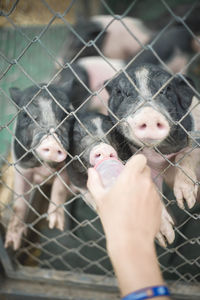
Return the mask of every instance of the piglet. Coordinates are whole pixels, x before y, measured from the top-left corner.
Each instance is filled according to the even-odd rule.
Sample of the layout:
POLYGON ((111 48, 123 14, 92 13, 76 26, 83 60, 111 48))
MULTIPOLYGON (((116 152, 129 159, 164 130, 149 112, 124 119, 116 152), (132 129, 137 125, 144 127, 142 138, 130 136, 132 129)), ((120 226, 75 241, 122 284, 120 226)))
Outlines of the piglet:
POLYGON ((18 88, 10 88, 10 95, 18 110, 12 150, 14 165, 14 197, 13 214, 9 222, 6 234, 5 247, 12 246, 15 250, 20 247, 22 235, 26 233, 26 226, 25 221, 28 210, 30 196, 36 185, 51 184, 52 186, 48 212, 49 228, 55 227, 61 230, 64 230, 64 213, 62 205, 64 203, 69 192, 68 187, 69 179, 65 167, 65 161, 67 157, 67 151, 69 147, 69 135, 71 128, 72 117, 70 116, 71 102, 70 104, 71 82, 65 88, 61 88, 56 85, 52 85, 31 86, 22 91, 18 88))
POLYGON ((59 67, 59 73, 57 78, 56 83, 60 85, 64 84, 72 78, 77 78, 74 85, 74 94, 72 98, 73 105, 77 110, 79 112, 83 112, 87 110, 96 111, 101 112, 99 113, 107 114, 108 103, 109 95, 107 91, 104 87, 104 82, 114 76, 125 66, 125 62, 123 60, 115 59, 106 59, 106 60, 99 56, 92 56, 78 59, 77 61, 71 64, 71 68, 67 67, 59 67))
POLYGON ((92 16, 89 20, 80 20, 72 27, 76 33, 70 31, 68 37, 66 45, 63 48, 59 58, 58 59, 61 65, 71 61, 71 59, 78 58, 96 56, 104 56, 113 59, 121 59, 127 62, 133 61, 133 64, 138 63, 147 63, 165 65, 167 70, 171 70, 173 73, 182 71, 187 65, 191 56, 198 52, 200 48, 198 40, 199 33, 195 27, 195 38, 188 29, 180 22, 176 22, 162 30, 160 29, 149 30, 148 23, 145 23, 138 19, 129 17, 121 18, 120 16, 115 18, 105 15, 92 16), (83 44, 90 42, 87 46, 83 44))
POLYGON ((127 144, 123 140, 120 134, 115 131, 109 117, 99 113, 93 112, 89 112, 86 114, 82 114, 78 115, 77 119, 74 124, 73 133, 73 140, 70 149, 70 153, 73 158, 68 160, 67 167, 67 171, 70 178, 70 181, 74 188, 80 192, 83 195, 86 202, 95 209, 95 205, 94 201, 88 191, 86 186, 87 180, 87 171, 89 167, 93 167, 99 162, 104 159, 120 159, 125 162, 131 156, 131 152, 127 144))
MULTIPOLYGON (((193 162, 193 155, 188 147, 188 136, 187 132, 191 132, 194 128, 195 122, 191 111, 192 99, 194 95, 194 90, 192 81, 188 78, 181 76, 173 76, 158 66, 147 64, 139 64, 127 70, 127 74, 121 74, 107 84, 107 89, 110 93, 109 106, 111 112, 110 116, 117 129, 124 137, 132 149, 133 153, 137 150, 145 155, 151 168, 153 177, 160 191, 162 191, 162 184, 165 171, 172 166, 174 177, 174 192, 177 197, 178 204, 182 209, 184 198, 190 208, 195 204, 197 192, 197 186, 195 186, 196 176, 196 168, 198 161, 193 162), (182 170, 184 170, 191 176, 188 180, 182 170), (178 162, 178 168, 175 167, 178 162)), ((158 237, 161 244, 165 245, 164 235, 170 244, 174 239, 173 223, 172 219, 163 205, 163 213, 160 233, 158 237)), ((195 152, 200 150, 195 150, 193 154, 197 157, 195 152)))
POLYGON ((119 59, 123 59, 123 60, 135 55, 141 48, 145 44, 150 40, 153 34, 139 19, 128 17, 120 18, 120 16, 115 18, 108 15, 97 15, 92 17, 88 20, 79 20, 73 27, 73 31, 75 31, 76 35, 72 32, 69 33, 66 45, 64 46, 59 60, 63 63, 74 58, 78 53, 78 57, 95 56, 99 55, 99 51, 105 56, 109 58, 119 59), (92 43, 84 48, 84 42, 88 44, 89 40, 95 42, 95 47, 92 43))
POLYGON ((160 33, 158 31, 147 44, 150 46, 143 50, 140 54, 135 57, 130 57, 127 61, 131 60, 133 58, 132 62, 132 66, 143 63, 147 63, 159 65, 164 66, 169 72, 169 70, 173 73, 181 72, 183 69, 186 73, 185 67, 189 61, 190 57, 199 51, 197 44, 194 39, 190 33, 185 27, 180 25, 175 25, 177 26, 172 26, 160 33))
POLYGON ((56 64, 56 69, 55 71, 53 83, 58 86, 63 87, 64 89, 66 88, 66 84, 72 86, 67 90, 69 91, 70 89, 70 101, 74 109, 78 112, 83 112, 88 110, 89 109, 90 99, 90 92, 89 88, 90 80, 88 72, 86 68, 80 64, 78 63, 73 63, 69 66, 61 66, 58 64, 56 64))

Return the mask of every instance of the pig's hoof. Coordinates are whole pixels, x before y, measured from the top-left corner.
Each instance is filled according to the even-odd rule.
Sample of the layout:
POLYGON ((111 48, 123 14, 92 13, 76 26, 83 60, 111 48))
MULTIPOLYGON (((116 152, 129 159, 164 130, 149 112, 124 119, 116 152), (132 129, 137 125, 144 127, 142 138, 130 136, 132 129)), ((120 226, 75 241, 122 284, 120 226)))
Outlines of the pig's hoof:
POLYGON ((165 248, 167 246, 165 237, 163 236, 161 232, 158 232, 156 236, 157 239, 160 245, 165 248))
POLYGON ((48 212, 49 216, 48 215, 49 227, 51 229, 56 228, 62 231, 64 230, 65 218, 64 211, 63 207, 58 207, 57 209, 52 212, 48 212))
POLYGON ((175 238, 175 234, 173 226, 174 224, 172 217, 169 214, 165 208, 164 208, 162 212, 162 216, 161 223, 160 231, 157 235, 156 237, 158 240, 161 246, 166 247, 166 240, 169 244, 173 243, 173 242, 175 238))
POLYGON ((25 236, 26 232, 26 228, 25 224, 19 223, 14 225, 12 222, 8 227, 5 240, 5 246, 6 248, 10 246, 11 248, 12 246, 14 250, 20 249, 19 248, 21 244, 22 235, 24 234, 25 236))
POLYGON ((196 202, 197 195, 198 189, 198 185, 195 185, 191 179, 186 177, 184 174, 181 175, 183 176, 176 176, 176 177, 174 185, 174 194, 176 198, 178 205, 181 209, 184 209, 184 200, 185 200, 189 208, 192 208, 196 202))

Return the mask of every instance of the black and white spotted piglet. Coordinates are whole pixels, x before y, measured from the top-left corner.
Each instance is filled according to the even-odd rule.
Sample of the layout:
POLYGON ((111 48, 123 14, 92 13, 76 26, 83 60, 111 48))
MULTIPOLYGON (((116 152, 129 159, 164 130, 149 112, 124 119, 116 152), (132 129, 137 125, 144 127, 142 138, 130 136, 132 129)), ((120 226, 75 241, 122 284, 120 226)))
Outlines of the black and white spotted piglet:
POLYGON ((18 112, 15 131, 13 141, 14 181, 14 197, 13 214, 9 222, 6 234, 5 247, 12 246, 15 250, 20 247, 22 235, 26 232, 26 227, 25 220, 28 210, 28 206, 27 202, 29 201, 31 192, 34 188, 34 184, 52 184, 50 200, 48 211, 49 228, 57 227, 60 231, 64 229, 64 212, 61 206, 65 201, 68 193, 67 187, 68 181, 67 173, 64 167, 67 156, 69 147, 69 135, 71 128, 72 117, 69 114, 71 107, 70 101, 71 87, 71 82, 63 88, 53 85, 49 85, 47 89, 43 84, 40 87, 32 86, 24 90, 17 88, 10 88, 10 94, 12 99, 18 108, 18 112))
POLYGON ((67 41, 62 50, 60 61, 64 62, 69 61, 79 53, 78 57, 86 57, 97 56, 101 52, 105 56, 109 58, 120 59, 126 59, 133 56, 141 49, 141 45, 147 43, 151 39, 153 32, 148 29, 141 20, 132 17, 114 18, 108 15, 97 15, 85 20, 78 20, 73 26, 73 33, 71 30, 67 37, 67 41), (84 47, 89 41, 93 41, 95 45, 91 44, 84 47))
POLYGON ((111 127, 113 126, 108 116, 98 113, 93 112, 89 112, 86 114, 80 114, 74 124, 73 133, 73 141, 71 144, 70 154, 74 157, 67 165, 67 170, 70 180, 73 185, 81 194, 85 196, 85 201, 95 209, 95 204, 87 189, 86 185, 87 181, 87 171, 89 167, 95 166, 97 162, 105 158, 114 157, 126 161, 131 155, 129 147, 121 140, 121 136, 115 132, 115 130, 111 127))
POLYGON ((164 63, 168 69, 174 73, 182 71, 187 65, 191 57, 200 51, 200 48, 198 40, 199 32, 198 26, 199 20, 193 20, 188 23, 194 30, 195 38, 191 33, 179 20, 161 32, 157 29, 153 31, 149 29, 148 22, 145 23, 138 19, 129 17, 118 18, 114 19, 113 16, 103 15, 98 15, 86 20, 78 20, 73 27, 74 31, 78 34, 78 38, 73 32, 69 32, 66 44, 63 48, 62 52, 58 60, 63 64, 67 61, 69 62, 73 58, 79 53, 78 57, 102 56, 101 53, 108 58, 125 60, 128 62, 133 59, 133 64, 138 63, 150 63, 160 65, 164 63), (87 46, 83 43, 88 43, 90 41, 94 41, 87 46), (197 26, 192 25, 193 21, 197 26))
MULTIPOLYGON (((188 155, 184 155, 190 150, 188 146, 188 137, 187 132, 195 129, 197 130, 193 114, 190 110, 194 93, 189 79, 184 77, 176 76, 174 78, 167 72, 158 66, 141 64, 134 68, 128 70, 129 80, 126 75, 121 74, 107 85, 107 89, 110 93, 109 108, 114 113, 110 116, 114 125, 120 119, 117 129, 124 137, 132 149, 133 153, 137 150, 146 156, 152 171, 152 175, 161 192, 162 190, 162 183, 165 176, 165 172, 171 163, 179 163, 179 168, 173 168, 174 186, 174 193, 177 199, 179 207, 184 208, 184 199, 190 208, 195 204, 197 193, 197 186, 195 186, 196 176, 196 168, 198 165, 197 157, 198 149, 193 151, 188 155)), ((165 243, 163 236, 165 236, 170 244, 174 239, 173 222, 163 205, 163 214, 160 234, 158 237, 163 246, 165 243)))
MULTIPOLYGON (((78 109, 79 112, 88 110, 93 111, 97 111, 104 114, 107 114, 107 107, 108 103, 109 95, 107 91, 103 86, 105 81, 113 77, 121 68, 125 66, 125 62, 123 60, 115 59, 105 59, 99 56, 92 56, 78 59, 77 61, 71 64, 71 68, 68 67, 60 69, 59 74, 56 78, 56 83, 60 85, 64 84, 77 76, 78 79, 74 81, 74 86, 72 98, 73 106, 78 109)), ((61 67, 57 66, 58 70, 61 67)))

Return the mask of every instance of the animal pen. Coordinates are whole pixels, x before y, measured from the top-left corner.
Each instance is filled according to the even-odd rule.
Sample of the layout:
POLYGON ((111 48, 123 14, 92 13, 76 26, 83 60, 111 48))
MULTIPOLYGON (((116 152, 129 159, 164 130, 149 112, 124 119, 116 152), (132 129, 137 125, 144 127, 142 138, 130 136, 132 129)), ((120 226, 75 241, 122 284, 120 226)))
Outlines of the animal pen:
MULTIPOLYGON (((151 1, 141 0, 112 1, 108 0, 34 0, 5 0, 0 2, 0 126, 0 159, 1 163, 0 192, 0 299, 113 299, 119 299, 120 297, 113 270, 106 250, 104 234, 97 214, 83 200, 79 193, 72 191, 70 198, 66 200, 63 206, 65 214, 65 230, 49 229, 47 221, 47 206, 50 200, 50 191, 43 183, 36 185, 33 189, 29 210, 26 220, 27 235, 23 235, 21 245, 17 251, 4 247, 6 229, 13 212, 13 172, 15 165, 10 154, 11 142, 14 137, 14 125, 18 112, 9 94, 9 88, 16 86, 22 89, 45 81, 48 90, 48 85, 59 73, 64 68, 73 68, 72 62, 80 57, 81 51, 63 65, 59 63, 58 58, 68 38, 69 33, 74 35, 82 42, 82 50, 94 46, 101 57, 108 61, 96 45, 101 36, 115 19, 119 20, 128 31, 122 20, 127 16, 140 19, 156 29, 156 34, 150 44, 142 45, 139 40, 140 48, 137 57, 148 47, 155 56, 159 56, 154 49, 154 45, 170 26, 177 22, 187 30, 197 44, 200 43, 198 36, 198 30, 194 30, 187 21, 193 18, 193 14, 200 9, 198 1, 184 0, 180 10, 175 10, 180 1, 164 0, 155 0, 151 1), (104 14, 112 16, 112 22, 105 28, 91 41, 85 41, 74 29, 72 25, 78 18, 87 18, 99 14, 104 14)), ((175 223, 175 241, 164 249, 156 242, 157 255, 163 275, 168 284, 174 299, 200 299, 200 204, 196 203, 192 209, 180 209, 171 190, 164 184, 163 191, 163 200, 172 213, 175 223)), ((185 73, 196 82, 195 95, 199 99, 200 58, 198 50, 188 56, 188 60, 183 69, 178 73, 185 73)), ((90 95, 98 95, 99 89, 95 92, 90 91, 90 95)), ((134 32, 130 32, 130 40, 135 38, 134 32)), ((72 158, 81 160, 81 156, 72 158)), ((189 178, 190 174, 184 174, 189 178)))

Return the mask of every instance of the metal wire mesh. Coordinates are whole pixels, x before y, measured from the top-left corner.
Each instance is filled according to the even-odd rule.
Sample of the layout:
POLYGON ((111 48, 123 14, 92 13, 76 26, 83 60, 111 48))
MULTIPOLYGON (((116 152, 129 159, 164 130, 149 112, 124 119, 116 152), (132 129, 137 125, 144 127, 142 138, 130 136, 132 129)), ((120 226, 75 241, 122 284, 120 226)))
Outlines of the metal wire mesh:
MULTIPOLYGON (((28 207, 26 217, 22 222, 27 231, 27 235, 23 235, 21 245, 17 251, 13 252, 12 259, 18 269, 27 266, 32 266, 46 269, 85 274, 100 275, 99 281, 103 284, 106 279, 113 276, 113 271, 106 251, 104 234, 98 216, 83 200, 84 196, 72 188, 69 182, 63 180, 62 173, 72 162, 77 161, 87 170, 84 159, 87 148, 83 149, 80 154, 74 156, 68 151, 68 162, 54 173, 50 167, 48 175, 41 183, 34 184, 26 178, 30 187, 24 195, 15 195, 13 180, 9 181, 13 176, 14 170, 23 175, 17 165, 21 159, 14 161, 7 156, 12 139, 17 139, 14 129, 14 123, 21 112, 26 112, 37 128, 43 129, 29 111, 29 106, 44 89, 65 114, 64 122, 73 116, 90 137, 95 139, 80 119, 78 113, 96 96, 101 106, 116 118, 117 122, 113 127, 117 126, 122 121, 109 109, 101 93, 106 85, 114 78, 122 72, 137 90, 137 88, 128 71, 128 66, 131 64, 147 50, 151 51, 163 67, 172 74, 169 83, 177 74, 195 91, 195 96, 199 98, 198 74, 199 58, 199 51, 188 54, 186 63, 178 71, 173 73, 166 61, 162 60, 154 47, 156 43, 176 22, 189 33, 190 37, 198 44, 198 30, 193 30, 188 21, 199 7, 197 1, 190 2, 182 15, 177 13, 170 1, 165 0, 157 1, 167 16, 165 24, 160 25, 146 44, 142 43, 135 33, 127 25, 123 18, 130 16, 134 17, 134 9, 139 6, 139 1, 127 1, 119 15, 116 13, 111 1, 97 1, 99 8, 112 18, 96 36, 93 40, 86 41, 67 18, 72 8, 80 5, 80 1, 65 1, 65 9, 61 12, 52 5, 51 1, 41 0, 40 4, 43 10, 49 13, 49 17, 46 23, 31 29, 18 24, 18 20, 12 15, 18 11, 20 1, 7 1, 1 10, 1 17, 5 23, 1 30, 2 43, 0 52, 1 70, 0 80, 1 104, 2 111, 0 137, 4 146, 1 150, 1 195, 0 204, 2 231, 4 237, 9 221, 13 215, 13 202, 22 197, 28 207), (106 56, 98 42, 116 19, 123 26, 130 35, 130 39, 136 40, 140 49, 119 70, 106 56), (86 50, 93 47, 96 52, 112 70, 113 74, 109 81, 95 90, 85 84, 74 66, 74 62, 78 60, 86 50), (72 76, 79 80, 87 92, 87 96, 79 107, 71 112, 61 105, 50 89, 51 84, 58 84, 62 70, 70 70, 72 76), (37 92, 30 100, 26 106, 18 107, 9 95, 8 88, 18 85, 21 89, 33 85, 38 88, 37 92), (69 195, 65 203, 52 203, 49 186, 45 187, 47 182, 56 177, 61 179, 69 195), (48 228, 48 213, 47 207, 50 203, 57 206, 64 213, 65 223, 64 231, 48 228), (71 36, 76 37, 82 46, 77 50, 73 48, 71 53, 65 53, 65 39, 67 44, 71 36), (193 88, 188 80, 183 74, 191 75, 197 83, 197 87, 193 88), (29 202, 26 198, 27 194, 31 195, 29 202), (64 57, 60 58, 59 53, 64 53, 64 57), (40 82, 46 82, 41 87, 40 82), (58 21, 59 25, 55 25, 58 21)), ((165 184, 161 193, 165 203, 174 217, 176 238, 173 244, 163 248, 157 244, 157 252, 164 278, 168 280, 172 280, 175 285, 181 282, 198 285, 200 279, 199 258, 200 241, 199 236, 199 206, 198 202, 191 210, 178 208, 174 194, 165 184)), ((182 165, 183 157, 173 163, 155 147, 160 156, 167 160, 169 164, 173 165, 183 173, 187 179, 195 185, 200 183, 185 171, 182 165)), ((175 123, 184 129, 182 121, 188 114, 198 108, 198 100, 194 107, 175 123)), ((37 145, 30 150, 18 140, 24 150, 34 155, 37 145)), ((185 153, 186 158, 198 145, 198 144, 185 153)), ((154 96, 160 93, 168 83, 167 81, 154 96)), ((98 139, 105 141, 108 132, 98 139)), ((55 132, 61 127, 63 123, 56 126, 55 132)), ((166 172, 169 166, 161 171, 162 174, 166 172)), ((32 7, 36 4, 30 1, 32 7)), ((43 164, 39 157, 36 158, 43 164)), ((191 137, 189 131, 187 136, 191 137)))

